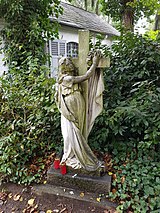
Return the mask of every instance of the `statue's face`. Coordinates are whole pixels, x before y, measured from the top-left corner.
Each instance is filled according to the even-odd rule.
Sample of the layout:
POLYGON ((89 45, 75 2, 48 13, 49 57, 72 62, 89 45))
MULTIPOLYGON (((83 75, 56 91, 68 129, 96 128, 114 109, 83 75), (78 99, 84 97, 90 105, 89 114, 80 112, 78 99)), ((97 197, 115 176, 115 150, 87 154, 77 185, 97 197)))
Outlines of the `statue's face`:
POLYGON ((59 66, 61 67, 65 65, 66 65, 66 59, 67 58, 63 57, 59 60, 59 66))
POLYGON ((66 69, 66 59, 67 58, 63 57, 59 60, 59 70, 60 72, 65 73, 66 69))

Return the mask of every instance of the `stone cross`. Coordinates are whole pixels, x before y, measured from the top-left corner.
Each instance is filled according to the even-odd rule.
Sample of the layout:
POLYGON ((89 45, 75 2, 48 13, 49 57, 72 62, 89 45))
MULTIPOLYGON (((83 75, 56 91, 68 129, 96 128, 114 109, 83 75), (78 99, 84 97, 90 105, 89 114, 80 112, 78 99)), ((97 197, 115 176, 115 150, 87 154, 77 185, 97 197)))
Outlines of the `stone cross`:
MULTIPOLYGON (((78 59, 74 59, 72 60, 75 66, 76 67, 77 67, 79 71, 79 75, 81 75, 85 74, 88 68, 86 60, 89 52, 89 31, 87 30, 79 30, 79 42, 78 55, 78 59)), ((88 100, 88 82, 86 81, 82 83, 83 94, 84 100, 85 98, 86 108, 85 125, 84 134, 86 137, 87 140, 87 118, 88 100)), ((98 65, 98 68, 103 68, 108 67, 110 66, 110 62, 109 58, 101 58, 100 61, 98 65)))

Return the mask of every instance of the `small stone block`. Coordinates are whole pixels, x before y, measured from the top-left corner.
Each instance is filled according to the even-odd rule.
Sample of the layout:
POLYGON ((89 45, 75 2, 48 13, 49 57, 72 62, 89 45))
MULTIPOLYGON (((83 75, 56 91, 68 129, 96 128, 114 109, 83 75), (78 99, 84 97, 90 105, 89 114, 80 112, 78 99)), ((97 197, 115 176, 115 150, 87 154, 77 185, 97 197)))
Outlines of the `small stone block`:
POLYGON ((47 174, 47 182, 50 184, 58 186, 71 188, 80 190, 88 192, 104 193, 106 194, 110 192, 111 186, 111 177, 106 174, 103 176, 97 176, 81 175, 74 172, 69 171, 66 175, 62 175, 60 172, 60 170, 55 170, 54 168, 50 168, 47 174))
POLYGON ((107 58, 101 58, 100 60, 97 68, 103 68, 110 67, 110 58, 109 57, 107 58))

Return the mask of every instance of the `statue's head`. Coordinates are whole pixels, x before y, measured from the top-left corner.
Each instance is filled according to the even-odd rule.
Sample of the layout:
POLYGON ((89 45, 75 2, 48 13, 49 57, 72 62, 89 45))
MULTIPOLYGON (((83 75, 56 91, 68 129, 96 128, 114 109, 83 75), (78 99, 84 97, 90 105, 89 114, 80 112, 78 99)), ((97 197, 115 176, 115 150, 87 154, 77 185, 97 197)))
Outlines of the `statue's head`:
POLYGON ((71 59, 66 57, 62 57, 59 61, 59 71, 64 74, 71 74, 72 73, 73 74, 75 70, 75 68, 73 63, 71 59))

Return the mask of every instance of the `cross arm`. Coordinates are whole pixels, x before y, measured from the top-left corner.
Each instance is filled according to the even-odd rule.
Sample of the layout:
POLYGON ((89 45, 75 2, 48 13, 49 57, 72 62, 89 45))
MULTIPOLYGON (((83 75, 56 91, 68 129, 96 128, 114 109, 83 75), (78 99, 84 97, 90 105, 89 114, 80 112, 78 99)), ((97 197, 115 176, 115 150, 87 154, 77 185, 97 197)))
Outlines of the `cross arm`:
MULTIPOLYGON (((110 58, 108 57, 106 58, 101 58, 99 61, 97 68, 101 68, 110 67, 110 58)), ((74 65, 75 65, 75 66, 77 69, 79 65, 78 61, 80 60, 77 58, 73 58, 72 60, 74 65)))

